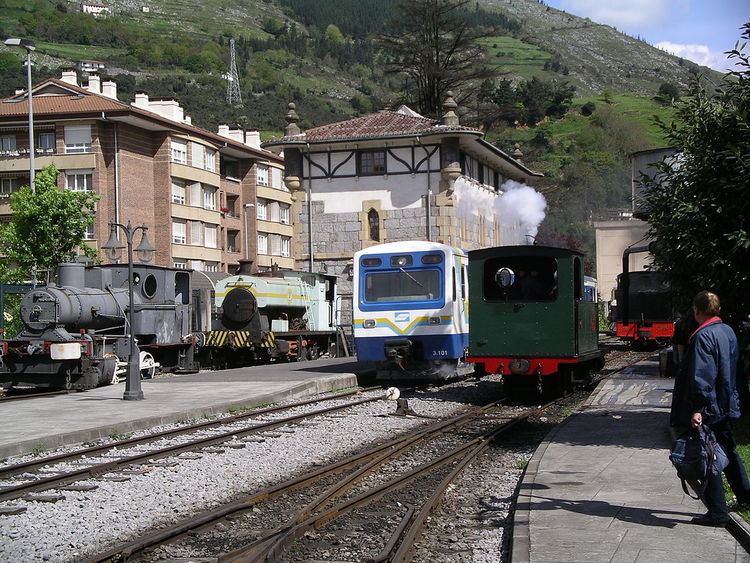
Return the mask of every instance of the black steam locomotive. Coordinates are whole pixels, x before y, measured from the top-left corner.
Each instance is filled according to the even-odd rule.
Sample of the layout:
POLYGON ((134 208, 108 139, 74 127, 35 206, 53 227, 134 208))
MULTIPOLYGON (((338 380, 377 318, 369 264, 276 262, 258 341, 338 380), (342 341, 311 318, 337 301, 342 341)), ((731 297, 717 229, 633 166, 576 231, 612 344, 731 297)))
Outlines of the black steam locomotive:
POLYGON ((194 360, 194 339, 191 333, 191 273, 183 270, 140 264, 135 264, 133 273, 134 305, 131 328, 128 324, 128 267, 123 265, 107 265, 85 268, 81 263, 60 264, 57 285, 53 284, 31 290, 22 297, 20 315, 25 328, 17 337, 0 341, 0 385, 6 389, 13 387, 64 387, 70 389, 86 389, 125 378, 130 354, 130 332, 136 337, 142 376, 152 376, 158 367, 163 371, 195 371, 198 367, 194 360))

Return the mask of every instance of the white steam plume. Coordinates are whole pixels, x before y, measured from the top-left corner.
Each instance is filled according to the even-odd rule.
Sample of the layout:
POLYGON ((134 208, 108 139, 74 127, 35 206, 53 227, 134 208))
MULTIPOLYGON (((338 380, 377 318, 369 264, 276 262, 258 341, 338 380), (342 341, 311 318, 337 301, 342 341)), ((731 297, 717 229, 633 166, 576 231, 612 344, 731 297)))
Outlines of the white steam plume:
POLYGON ((499 195, 495 192, 482 186, 473 180, 460 176, 454 183, 454 205, 457 218, 470 224, 477 222, 481 213, 487 221, 495 221, 501 230, 500 243, 505 246, 512 245, 531 244, 545 215, 546 203, 545 197, 530 187, 511 180, 506 181, 501 187, 503 194, 499 195))
MULTIPOLYGON (((505 229, 512 226, 516 241, 515 244, 531 244, 536 236, 540 225, 545 217, 546 203, 544 196, 529 186, 521 184, 512 180, 508 180, 502 186, 504 193, 495 202, 497 211, 502 221, 500 223, 503 229, 503 239, 505 245, 514 243, 506 242, 505 229)), ((510 232, 508 238, 513 238, 510 232)))

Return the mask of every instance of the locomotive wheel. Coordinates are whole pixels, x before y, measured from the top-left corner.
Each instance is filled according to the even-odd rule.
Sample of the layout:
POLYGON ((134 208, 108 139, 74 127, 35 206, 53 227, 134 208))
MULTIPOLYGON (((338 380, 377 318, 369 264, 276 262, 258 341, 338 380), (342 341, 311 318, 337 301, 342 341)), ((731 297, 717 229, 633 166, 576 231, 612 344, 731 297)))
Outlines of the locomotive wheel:
POLYGON ((139 355, 140 375, 140 379, 151 379, 154 377, 156 369, 156 363, 153 357, 149 352, 141 351, 139 355))

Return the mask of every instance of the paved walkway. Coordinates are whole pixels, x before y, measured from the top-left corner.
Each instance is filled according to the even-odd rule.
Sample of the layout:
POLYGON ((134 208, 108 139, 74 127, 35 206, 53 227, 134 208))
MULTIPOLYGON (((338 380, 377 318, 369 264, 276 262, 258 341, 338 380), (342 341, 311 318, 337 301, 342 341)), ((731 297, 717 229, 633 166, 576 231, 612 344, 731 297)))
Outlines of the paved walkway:
POLYGON ((642 362, 601 383, 584 408, 556 429, 538 449, 532 458, 521 486, 514 522, 512 561, 556 562, 727 561, 750 561, 750 556, 726 529, 692 526, 689 519, 706 511, 701 503, 685 495, 668 457, 671 440, 668 423, 673 380, 659 378, 657 362, 642 362))
POLYGON ((0 403, 0 458, 12 455, 81 442, 203 416, 239 407, 250 407, 323 392, 357 386, 356 374, 369 369, 368 365, 358 364, 354 358, 338 358, 299 363, 277 364, 147 380, 142 382, 144 401, 122 401, 125 383, 71 394, 0 403))

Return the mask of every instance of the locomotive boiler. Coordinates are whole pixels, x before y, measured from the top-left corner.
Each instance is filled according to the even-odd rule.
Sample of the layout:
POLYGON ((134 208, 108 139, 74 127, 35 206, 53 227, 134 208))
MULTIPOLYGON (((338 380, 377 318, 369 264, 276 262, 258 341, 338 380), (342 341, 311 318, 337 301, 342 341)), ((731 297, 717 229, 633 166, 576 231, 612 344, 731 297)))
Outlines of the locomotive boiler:
POLYGON ((124 378, 130 355, 130 334, 134 334, 139 351, 139 364, 143 376, 153 376, 157 368, 167 371, 195 371, 197 367, 193 360, 193 342, 190 331, 191 315, 190 307, 191 279, 189 272, 156 266, 136 264, 133 272, 134 306, 131 327, 128 322, 128 267, 123 265, 110 265, 87 267, 77 263, 59 265, 58 283, 32 289, 22 297, 20 315, 25 328, 16 337, 0 341, 0 384, 7 389, 13 387, 58 387, 72 389, 87 389, 124 378))

